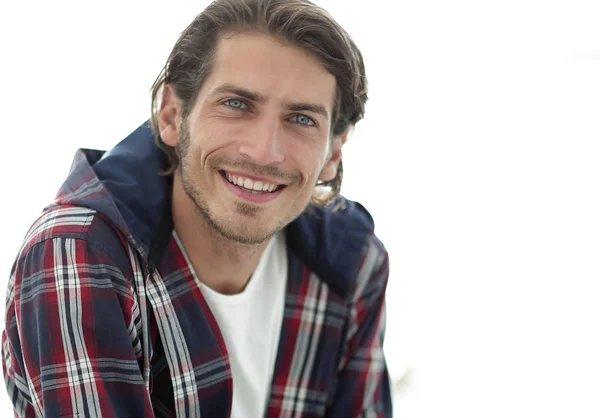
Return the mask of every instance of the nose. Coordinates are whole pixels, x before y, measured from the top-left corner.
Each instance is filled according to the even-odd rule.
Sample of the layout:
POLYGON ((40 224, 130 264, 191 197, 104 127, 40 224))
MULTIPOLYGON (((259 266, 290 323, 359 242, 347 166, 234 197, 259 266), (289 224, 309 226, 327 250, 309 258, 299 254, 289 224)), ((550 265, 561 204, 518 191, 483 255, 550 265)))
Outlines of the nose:
POLYGON ((279 118, 267 115, 264 115, 260 118, 255 120, 253 126, 249 128, 249 132, 240 143, 238 149, 240 153, 257 164, 266 165, 280 163, 284 161, 282 124, 279 118))

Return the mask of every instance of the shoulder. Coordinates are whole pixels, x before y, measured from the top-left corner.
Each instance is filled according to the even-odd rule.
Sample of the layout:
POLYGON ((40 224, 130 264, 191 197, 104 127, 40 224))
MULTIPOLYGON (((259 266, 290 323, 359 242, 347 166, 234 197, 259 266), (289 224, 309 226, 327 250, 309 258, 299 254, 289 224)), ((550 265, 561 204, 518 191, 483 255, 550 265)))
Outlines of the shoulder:
POLYGON ((66 205, 48 207, 37 219, 32 225, 25 236, 23 249, 26 253, 29 247, 45 240, 62 237, 81 238, 85 236, 96 216, 96 212, 92 209, 81 207, 66 205))
POLYGON ((100 295, 104 298, 115 296, 123 309, 129 309, 135 298, 132 288, 134 272, 140 266, 133 266, 129 252, 132 251, 126 241, 114 227, 96 211, 88 208, 72 206, 57 206, 48 209, 33 223, 15 260, 8 283, 7 298, 7 318, 14 316, 14 310, 27 304, 35 307, 44 306, 50 301, 56 300, 58 293, 69 292, 69 297, 74 297, 78 300, 91 303, 100 295))
POLYGON ((89 272, 92 268, 97 270, 98 266, 115 272, 115 276, 126 277, 131 276, 130 247, 126 238, 108 220, 95 210, 85 207, 65 205, 48 207, 32 225, 26 235, 16 258, 13 270, 17 270, 22 279, 31 276, 37 276, 37 272, 51 272, 62 266, 72 266, 89 272))
POLYGON ((122 247, 125 243, 125 239, 119 231, 103 216, 95 210, 90 208, 70 205, 49 206, 32 225, 24 238, 20 253, 27 253, 32 247, 49 240, 63 240, 72 239, 85 241, 89 246, 114 253, 116 248, 122 247))
MULTIPOLYGON (((287 232, 288 244, 307 266, 329 285, 331 289, 344 299, 351 299, 362 281, 387 281, 387 274, 377 275, 378 270, 387 270, 387 252, 384 245, 375 235, 373 218, 366 208, 357 202, 344 200, 344 206, 336 210, 330 207, 322 208, 313 208, 303 214, 289 226, 287 232)), ((385 283, 380 284, 385 288, 385 283)))

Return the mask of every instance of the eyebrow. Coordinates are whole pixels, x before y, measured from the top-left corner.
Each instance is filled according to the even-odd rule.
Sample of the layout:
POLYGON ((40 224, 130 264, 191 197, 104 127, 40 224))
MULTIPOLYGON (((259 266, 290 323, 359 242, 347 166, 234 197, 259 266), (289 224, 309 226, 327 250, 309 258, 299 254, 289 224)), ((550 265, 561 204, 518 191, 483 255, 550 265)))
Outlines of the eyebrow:
MULTIPOLYGON (((227 83, 216 88, 211 95, 214 95, 226 93, 231 93, 255 102, 265 102, 266 98, 264 95, 227 83)), ((286 102, 285 105, 288 110, 297 111, 307 111, 319 114, 329 120, 329 113, 324 106, 317 104, 298 102, 286 102)))
POLYGON ((288 109, 294 111, 307 111, 322 115, 324 117, 329 120, 329 113, 324 106, 307 103, 286 103, 288 109))
POLYGON ((227 83, 222 85, 218 87, 213 91, 211 95, 216 95, 226 93, 231 93, 256 102, 263 102, 267 99, 262 95, 258 93, 227 83))

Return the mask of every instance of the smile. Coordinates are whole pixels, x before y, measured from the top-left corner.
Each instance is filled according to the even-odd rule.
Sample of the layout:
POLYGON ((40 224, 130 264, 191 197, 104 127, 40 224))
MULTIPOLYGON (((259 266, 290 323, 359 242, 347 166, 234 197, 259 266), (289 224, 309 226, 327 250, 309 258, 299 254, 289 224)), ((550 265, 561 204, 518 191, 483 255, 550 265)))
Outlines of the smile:
POLYGON ((257 181, 249 178, 233 174, 228 173, 224 171, 220 171, 221 175, 230 183, 246 190, 258 193, 262 193, 266 192, 271 193, 285 187, 284 185, 279 185, 261 181, 257 181))
POLYGON ((229 173, 221 169, 219 173, 226 182, 230 189, 238 196, 258 203, 269 201, 281 192, 286 186, 282 184, 276 184, 265 181, 257 180, 240 175, 229 173))

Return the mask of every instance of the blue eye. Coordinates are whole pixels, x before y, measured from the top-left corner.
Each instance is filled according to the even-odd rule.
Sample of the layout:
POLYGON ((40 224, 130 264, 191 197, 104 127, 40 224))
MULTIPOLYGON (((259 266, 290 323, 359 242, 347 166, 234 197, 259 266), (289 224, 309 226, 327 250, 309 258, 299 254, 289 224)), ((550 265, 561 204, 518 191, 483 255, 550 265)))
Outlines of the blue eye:
POLYGON ((290 118, 293 122, 294 122, 300 125, 309 127, 311 126, 315 126, 315 124, 314 120, 309 117, 305 115, 295 115, 290 118))
POLYGON ((226 106, 227 106, 234 109, 245 109, 248 107, 247 104, 242 101, 238 99, 230 99, 223 102, 226 106))

